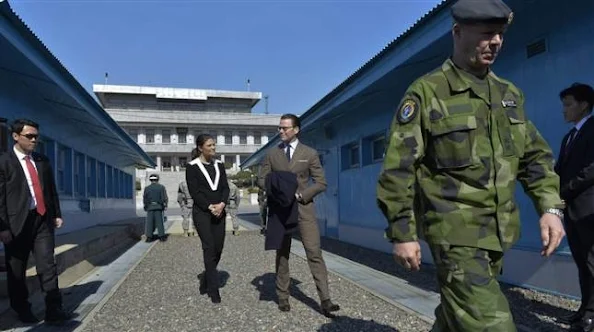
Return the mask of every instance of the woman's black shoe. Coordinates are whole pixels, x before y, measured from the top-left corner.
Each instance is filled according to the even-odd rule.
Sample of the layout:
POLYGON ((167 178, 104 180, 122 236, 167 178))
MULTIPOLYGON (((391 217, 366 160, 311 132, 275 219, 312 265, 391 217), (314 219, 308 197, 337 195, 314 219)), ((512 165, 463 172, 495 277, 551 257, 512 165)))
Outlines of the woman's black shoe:
POLYGON ((207 286, 206 281, 204 274, 200 274, 202 275, 198 275, 198 276, 200 283, 199 289, 200 295, 202 295, 206 294, 207 290, 207 286))
POLYGON ((212 303, 219 304, 217 303, 221 303, 221 297, 219 292, 217 290, 215 293, 209 294, 209 296, 211 299, 212 303))

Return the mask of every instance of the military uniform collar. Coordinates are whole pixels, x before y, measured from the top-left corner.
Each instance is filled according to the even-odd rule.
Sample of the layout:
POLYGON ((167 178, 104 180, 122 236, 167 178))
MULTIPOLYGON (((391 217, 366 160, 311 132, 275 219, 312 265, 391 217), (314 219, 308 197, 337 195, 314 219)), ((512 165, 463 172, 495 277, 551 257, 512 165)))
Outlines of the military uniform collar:
MULTIPOLYGON (((447 79, 450 86, 451 90, 457 92, 461 92, 471 88, 471 85, 469 81, 463 77, 460 71, 462 70, 454 64, 450 57, 442 64, 442 69, 447 79)), ((491 70, 488 71, 487 77, 492 79, 496 81, 501 84, 508 85, 503 81, 491 70)))

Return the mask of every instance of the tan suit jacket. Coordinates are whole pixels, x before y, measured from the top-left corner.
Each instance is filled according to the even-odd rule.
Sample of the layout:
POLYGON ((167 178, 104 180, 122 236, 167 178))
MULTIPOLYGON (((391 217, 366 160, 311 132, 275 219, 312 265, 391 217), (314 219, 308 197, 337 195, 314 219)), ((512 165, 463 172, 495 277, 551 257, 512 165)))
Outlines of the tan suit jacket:
POLYGON ((258 178, 258 184, 261 188, 265 188, 265 179, 268 173, 272 171, 289 171, 297 174, 298 187, 298 191, 302 196, 302 201, 299 205, 299 220, 316 221, 316 215, 313 200, 316 195, 326 190, 327 184, 317 151, 304 144, 299 142, 296 147, 290 162, 287 159, 283 145, 279 145, 270 149, 262 162, 258 178), (313 184, 309 181, 313 179, 313 184))

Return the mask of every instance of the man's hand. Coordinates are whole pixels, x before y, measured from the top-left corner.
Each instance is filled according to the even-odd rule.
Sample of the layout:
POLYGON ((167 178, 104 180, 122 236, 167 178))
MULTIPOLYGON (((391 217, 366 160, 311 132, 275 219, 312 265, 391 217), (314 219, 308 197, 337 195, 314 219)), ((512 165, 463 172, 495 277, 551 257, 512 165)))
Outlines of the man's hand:
POLYGON ((559 217, 554 214, 546 213, 540 218, 541 240, 542 238, 543 248, 540 255, 544 256, 549 257, 553 252, 559 245, 565 235, 565 232, 561 221, 559 217))
POLYGON ((416 271, 420 270, 421 258, 421 251, 419 243, 416 241, 411 241, 413 242, 394 243, 393 248, 393 252, 394 258, 396 262, 404 267, 408 270, 416 271))
POLYGON ((63 224, 63 219, 61 218, 55 218, 54 221, 55 228, 61 228, 63 224))
POLYGON ((12 234, 10 230, 8 230, 0 232, 0 241, 4 243, 5 244, 9 244, 12 240, 12 234))

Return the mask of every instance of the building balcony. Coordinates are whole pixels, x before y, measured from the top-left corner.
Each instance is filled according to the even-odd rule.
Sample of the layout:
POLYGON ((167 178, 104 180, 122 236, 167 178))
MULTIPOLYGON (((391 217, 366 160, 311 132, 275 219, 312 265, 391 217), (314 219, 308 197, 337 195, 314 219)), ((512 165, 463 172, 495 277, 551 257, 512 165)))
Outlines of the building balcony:
MULTIPOLYGON (((146 153, 151 154, 161 153, 164 154, 189 154, 195 146, 194 144, 177 144, 179 143, 166 144, 158 143, 154 144, 138 143, 138 144, 146 153)), ((217 144, 216 149, 218 154, 230 155, 235 154, 251 154, 257 151, 262 145, 249 144, 229 145, 217 144)))
POLYGON ((149 124, 155 124, 162 125, 166 124, 174 126, 189 125, 208 125, 231 126, 235 128, 239 126, 270 127, 275 129, 278 124, 279 114, 230 113, 232 112, 208 112, 186 111, 143 110, 135 110, 115 109, 106 109, 107 113, 117 122, 121 125, 129 126, 132 125, 145 126, 149 124))

